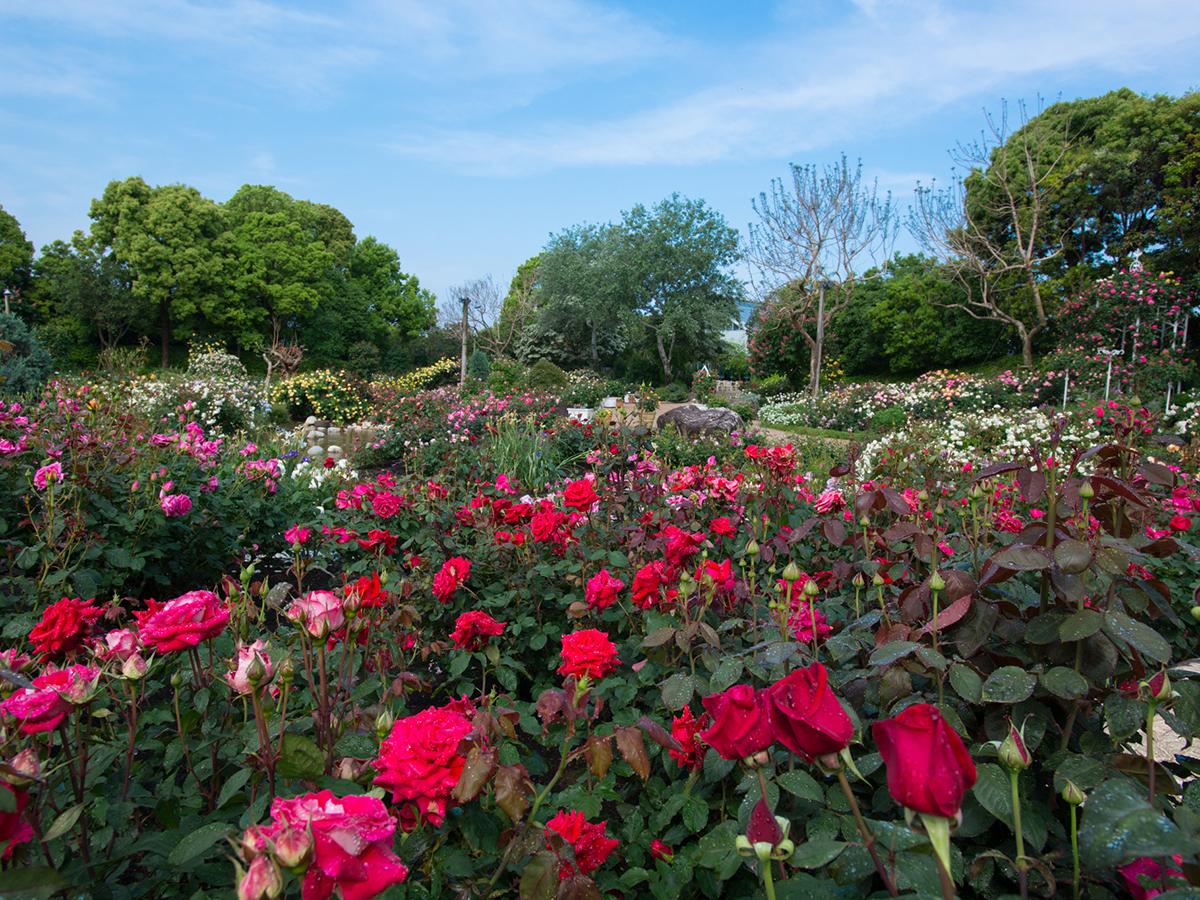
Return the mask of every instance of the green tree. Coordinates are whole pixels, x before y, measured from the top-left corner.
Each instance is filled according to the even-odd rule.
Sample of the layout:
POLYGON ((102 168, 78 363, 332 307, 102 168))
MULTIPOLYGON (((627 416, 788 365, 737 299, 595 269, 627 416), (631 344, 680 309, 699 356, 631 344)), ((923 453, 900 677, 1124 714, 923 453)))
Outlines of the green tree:
POLYGON ((28 240, 17 219, 0 206, 0 292, 5 289, 18 290, 24 289, 28 285, 32 269, 34 247, 32 243, 28 240))
POLYGON ((218 323, 227 318, 225 281, 229 263, 222 245, 226 229, 222 209, 193 188, 180 184, 150 187, 140 176, 109 183, 102 197, 91 202, 91 235, 105 254, 111 252, 129 271, 133 295, 155 309, 163 367, 168 364, 171 338, 176 324, 199 318, 218 323))
POLYGON ((76 230, 70 242, 55 241, 42 248, 35 265, 34 304, 39 311, 41 321, 52 324, 67 318, 82 323, 88 335, 103 348, 115 346, 129 334, 146 333, 153 328, 153 312, 145 300, 134 296, 128 268, 110 252, 105 252, 85 233, 76 230))
POLYGON ((619 287, 629 292, 629 305, 652 336, 665 381, 671 382, 685 346, 694 360, 717 356, 723 332, 736 322, 738 301, 742 296, 742 284, 730 270, 740 257, 737 231, 702 200, 692 200, 675 194, 650 209, 638 205, 623 215, 619 233, 619 287))
POLYGON ((434 325, 436 318, 434 293, 420 287, 419 278, 402 271, 398 251, 372 236, 367 236, 352 247, 349 264, 349 289, 361 296, 367 308, 387 334, 413 338, 434 325))

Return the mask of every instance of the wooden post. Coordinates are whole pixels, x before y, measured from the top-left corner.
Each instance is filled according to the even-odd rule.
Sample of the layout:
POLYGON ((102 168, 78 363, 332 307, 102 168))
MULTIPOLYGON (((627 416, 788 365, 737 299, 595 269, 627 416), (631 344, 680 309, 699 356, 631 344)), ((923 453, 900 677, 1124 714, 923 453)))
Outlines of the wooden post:
POLYGON ((467 373, 468 320, 468 316, 469 298, 465 296, 461 298, 462 308, 461 360, 460 365, 460 386, 465 385, 467 373))

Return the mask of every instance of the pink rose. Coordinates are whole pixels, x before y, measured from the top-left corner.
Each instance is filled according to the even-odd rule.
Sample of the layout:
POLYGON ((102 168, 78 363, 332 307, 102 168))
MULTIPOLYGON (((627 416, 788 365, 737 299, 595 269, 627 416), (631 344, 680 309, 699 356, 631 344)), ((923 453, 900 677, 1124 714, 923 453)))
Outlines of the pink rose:
POLYGON ((273 664, 266 650, 266 643, 260 639, 249 645, 238 646, 235 668, 226 674, 225 679, 235 692, 241 695, 251 695, 257 686, 268 683, 273 675, 273 664), (257 674, 251 671, 256 668, 258 669, 257 674))
POLYGON ((286 611, 287 617, 292 621, 302 625, 314 638, 323 639, 330 634, 340 630, 345 623, 342 597, 331 591, 318 590, 310 592, 292 603, 286 611))
POLYGON ((198 590, 186 593, 175 599, 161 604, 152 599, 147 600, 147 610, 134 613, 139 625, 138 631, 142 644, 161 653, 175 652, 198 646, 202 642, 216 637, 223 631, 230 617, 230 612, 211 591, 198 590))

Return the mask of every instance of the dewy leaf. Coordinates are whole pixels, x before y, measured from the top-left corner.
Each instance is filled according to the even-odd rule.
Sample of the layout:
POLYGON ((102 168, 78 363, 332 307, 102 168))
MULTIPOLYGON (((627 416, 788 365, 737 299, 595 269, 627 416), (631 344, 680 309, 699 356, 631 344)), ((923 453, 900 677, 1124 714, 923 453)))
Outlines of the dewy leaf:
POLYGON ((167 862, 172 866, 178 867, 206 852, 226 836, 232 833, 232 829, 229 823, 219 822, 201 826, 183 838, 168 855, 167 862))
POLYGON ((1020 702, 1028 698, 1032 693, 1036 684, 1036 677, 1015 666, 1006 666, 992 672, 985 681, 982 688, 982 701, 1011 704, 1020 702))
POLYGON ((12 900, 46 900, 68 887, 70 883, 67 879, 53 868, 45 867, 17 868, 0 871, 0 896, 12 900))
POLYGON ((519 884, 519 900, 552 900, 557 892, 559 880, 558 873, 558 861, 554 854, 547 851, 537 854, 526 865, 522 872, 519 884))
POLYGON ((695 690, 695 679, 692 675, 682 672, 677 672, 669 677, 663 684, 661 689, 664 702, 669 708, 675 711, 680 710, 690 702, 695 690))
POLYGON ((1083 640, 1099 631, 1104 623, 1104 618, 1099 611, 1085 608, 1070 614, 1059 627, 1059 636, 1062 641, 1067 642, 1083 640))
POLYGON ((641 729, 636 726, 627 726, 619 728, 614 732, 618 749, 622 757, 645 782, 649 778, 650 770, 650 763, 641 729))
POLYGON ((962 663, 955 663, 950 667, 949 676, 951 685, 957 694, 969 703, 981 703, 983 679, 973 669, 962 663))
POLYGON ((744 666, 742 660, 735 658, 728 658, 723 661, 712 674, 709 681, 709 690, 714 693, 723 692, 737 682, 743 672, 744 666))
POLYGON ((1116 609, 1111 609, 1105 614, 1103 627, 1106 634, 1119 644, 1127 644, 1137 651, 1143 656, 1160 663, 1168 663, 1171 657, 1171 646, 1165 639, 1150 627, 1133 619, 1116 609))
POLYGON ((844 842, 823 838, 818 838, 807 842, 797 847, 790 860, 791 864, 800 868, 813 869, 823 867, 837 858, 848 845, 844 842))
POLYGON ((1056 666, 1043 673, 1041 677, 1042 685, 1051 693, 1064 699, 1079 699, 1087 695, 1088 689, 1088 683, 1084 677, 1070 668, 1060 666, 1056 666))
POLYGON ((1091 561, 1092 555, 1091 548, 1083 542, 1073 539, 1068 539, 1060 542, 1054 549, 1055 560, 1062 571, 1071 574, 1076 574, 1086 570, 1091 561))
POLYGON ((1001 567, 1018 571, 1035 571, 1047 568, 1050 564, 1050 560, 1044 552, 1029 545, 1012 544, 992 556, 990 561, 1001 567))
POLYGON ((1196 843, 1188 838, 1162 813, 1150 806, 1144 788, 1134 781, 1124 778, 1113 778, 1096 788, 1090 795, 1084 807, 1079 839, 1082 863, 1089 869, 1098 870, 1108 869, 1142 856, 1162 857, 1177 854, 1191 855, 1197 851, 1196 843))
POLYGON ((78 803, 69 807, 59 814, 44 835, 42 839, 44 843, 48 843, 68 833, 75 825, 84 809, 85 803, 78 803))
POLYGON ((873 650, 869 660, 869 666, 884 666, 893 663, 917 650, 920 645, 910 641, 891 641, 873 650))
POLYGON ((289 732, 284 735, 281 747, 281 752, 276 771, 285 778, 299 778, 307 780, 314 780, 324 773, 324 759, 321 750, 311 739, 306 736, 289 732))

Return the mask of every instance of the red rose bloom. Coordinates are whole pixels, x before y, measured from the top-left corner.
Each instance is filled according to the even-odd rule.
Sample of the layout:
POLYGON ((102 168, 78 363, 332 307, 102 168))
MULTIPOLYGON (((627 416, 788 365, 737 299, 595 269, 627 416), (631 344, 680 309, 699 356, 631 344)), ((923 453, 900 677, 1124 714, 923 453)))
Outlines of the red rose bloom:
POLYGON ((346 586, 344 590, 344 599, 348 601, 353 597, 357 602, 359 608, 381 608, 389 594, 384 590, 378 573, 374 573, 370 576, 363 576, 346 586))
POLYGON ((530 527, 534 540, 539 543, 553 540, 558 535, 560 527, 566 522, 566 516, 560 511, 547 504, 530 518, 530 527))
POLYGON ((733 573, 731 560, 727 559, 719 563, 711 559, 703 561, 698 567, 694 576, 696 581, 704 585, 704 578, 711 579, 714 591, 719 594, 726 595, 731 594, 735 589, 736 583, 733 573))
POLYGON ((63 598, 45 609, 40 620, 31 630, 29 637, 36 651, 45 659, 58 657, 76 651, 91 634, 92 627, 103 611, 92 605, 93 600, 84 601, 78 598, 63 598))
POLYGON ((143 645, 162 653, 175 652, 197 646, 203 641, 214 638, 223 632, 231 613, 212 592, 199 590, 189 592, 163 604, 149 598, 146 611, 133 613, 139 624, 139 636, 143 645))
POLYGON ((372 508, 376 515, 382 518, 389 518, 396 515, 402 509, 402 498, 394 494, 387 492, 382 492, 375 495, 372 499, 372 508))
POLYGON ((336 889, 344 900, 371 900, 391 886, 403 882, 409 872, 391 848, 396 823, 381 800, 363 795, 335 796, 329 789, 289 799, 276 797, 271 804, 272 825, 250 828, 242 843, 246 851, 258 855, 273 852, 283 866, 291 868, 311 850, 313 858, 303 877, 302 898, 317 900, 328 900, 336 889))
POLYGON ((441 708, 429 708, 415 715, 396 720, 389 735, 382 743, 379 757, 372 763, 379 773, 374 783, 391 790, 393 804, 399 804, 401 826, 406 832, 414 830, 422 820, 436 828, 443 823, 450 794, 458 782, 466 760, 458 751, 460 743, 472 730, 471 723, 459 713, 441 708))
POLYGON ((625 586, 623 581, 610 574, 606 568, 602 569, 589 579, 586 585, 585 596, 588 606, 594 609, 604 609, 613 604, 625 586))
MULTIPOLYGON (((648 609, 659 605, 663 599, 663 590, 674 575, 664 560, 656 560, 643 566, 635 575, 632 586, 632 602, 639 608, 648 609)), ((666 591, 666 600, 672 600, 676 593, 673 588, 666 591)))
POLYGON ((454 557, 445 561, 439 571, 433 578, 433 593, 440 603, 444 604, 449 602, 458 588, 462 585, 469 576, 472 563, 467 559, 462 557, 454 557))
POLYGON ((20 731, 28 735, 52 731, 62 722, 70 711, 74 702, 84 702, 91 693, 100 674, 97 668, 80 665, 76 665, 41 675, 33 679, 33 687, 17 690, 0 704, 0 709, 7 715, 20 720, 20 731))
POLYGON ((728 517, 717 517, 710 522, 709 529, 710 533, 716 536, 727 537, 732 537, 737 533, 728 517))
POLYGON ((887 768, 888 789, 896 802, 915 811, 950 818, 957 816, 966 792, 976 781, 976 767, 960 737, 932 704, 917 704, 907 708, 894 718, 872 725, 872 734, 887 768))
POLYGON ((664 554, 671 565, 677 567, 688 557, 697 553, 705 538, 704 532, 689 533, 673 525, 669 525, 658 535, 664 542, 664 554))
POLYGON ((1185 532, 1189 530, 1192 524, 1190 519, 1182 515, 1176 515, 1169 520, 1169 524, 1172 529, 1177 532, 1185 532))
POLYGON ((749 685, 738 684, 721 693, 702 698, 703 706, 713 719, 713 725, 700 734, 701 739, 716 750, 723 758, 732 760, 743 759, 769 747, 772 742, 772 734, 764 696, 749 685))
POLYGON ((681 768, 699 769, 702 765, 705 750, 699 733, 711 722, 706 714, 698 719, 694 717, 690 707, 685 707, 680 714, 672 719, 671 735, 680 746, 681 750, 669 749, 669 756, 681 768))
POLYGON ((498 636, 504 631, 505 623, 496 620, 485 612, 476 610, 463 613, 457 618, 455 628, 450 636, 454 643, 456 648, 471 651, 480 650, 489 637, 498 636))
POLYGON ((7 790, 13 794, 14 808, 12 812, 0 812, 0 842, 3 846, 3 850, 0 854, 0 859, 10 859, 16 847, 31 840, 34 835, 31 825, 21 818, 28 802, 28 793, 24 790, 0 782, 0 788, 7 790))
POLYGON ((559 859, 560 866, 559 873, 561 881, 578 874, 587 875, 602 865, 615 848, 619 845, 619 841, 606 837, 606 822, 588 823, 580 811, 560 811, 546 823, 544 831, 547 847, 555 852, 559 859), (571 854, 564 857, 565 845, 571 847, 571 854))
POLYGON ((558 669, 559 674, 579 678, 588 677, 594 680, 602 679, 620 664, 616 647, 605 632, 595 629, 585 629, 562 635, 562 663, 558 669))
POLYGON ((853 725, 841 702, 828 687, 826 668, 817 661, 808 667, 797 669, 765 691, 772 733, 775 739, 809 763, 826 754, 837 754, 848 745, 853 736, 853 725))
POLYGON ((585 478, 569 483, 563 493, 564 505, 582 512, 588 512, 599 499, 591 480, 585 478))

